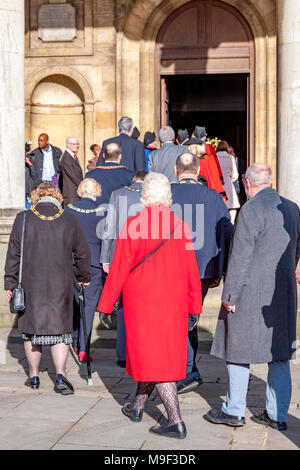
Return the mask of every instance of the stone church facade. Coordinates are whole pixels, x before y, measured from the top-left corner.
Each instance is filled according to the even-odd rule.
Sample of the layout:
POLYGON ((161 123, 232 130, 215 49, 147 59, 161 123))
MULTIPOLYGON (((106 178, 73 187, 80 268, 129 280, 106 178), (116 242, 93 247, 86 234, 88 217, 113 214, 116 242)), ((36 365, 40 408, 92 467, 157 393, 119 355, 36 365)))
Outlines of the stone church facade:
MULTIPOLYGON (((90 155, 89 146, 116 134, 118 119, 124 115, 130 115, 141 132, 158 130, 162 124, 181 125, 206 124, 211 138, 223 132, 238 148, 246 165, 255 161, 266 162, 272 167, 280 194, 300 202, 300 60, 300 15, 299 0, 69 0, 0 0, 0 71, 1 75, 0 158, 1 177, 0 200, 0 242, 2 272, 9 233, 15 214, 24 207, 24 141, 31 139, 35 149, 39 133, 47 131, 53 144, 64 149, 66 136, 74 135, 80 139, 80 162, 84 168, 90 155), (215 130, 211 123, 218 123, 215 130), (233 123, 230 129, 227 122, 233 123)), ((7 304, 2 293, 0 315, 4 318, 7 311, 7 304)))

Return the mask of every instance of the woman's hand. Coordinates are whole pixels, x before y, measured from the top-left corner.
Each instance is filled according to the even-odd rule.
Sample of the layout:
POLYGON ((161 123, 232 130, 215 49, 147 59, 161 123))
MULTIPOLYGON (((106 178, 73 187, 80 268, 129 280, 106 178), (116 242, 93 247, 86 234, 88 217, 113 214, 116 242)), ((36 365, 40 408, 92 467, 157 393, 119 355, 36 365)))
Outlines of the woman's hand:
POLYGON ((11 300, 12 294, 12 290, 7 290, 6 292, 8 300, 9 302, 11 300))

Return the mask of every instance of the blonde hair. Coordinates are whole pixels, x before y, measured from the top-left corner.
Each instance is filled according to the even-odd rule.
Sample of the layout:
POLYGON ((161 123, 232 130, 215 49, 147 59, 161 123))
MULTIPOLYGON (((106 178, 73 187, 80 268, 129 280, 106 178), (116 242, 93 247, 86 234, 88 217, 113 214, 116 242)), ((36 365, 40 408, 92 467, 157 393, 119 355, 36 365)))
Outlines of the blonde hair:
POLYGON ((194 155, 198 157, 202 157, 200 156, 204 153, 201 150, 201 145, 196 144, 192 144, 188 146, 189 152, 194 155))
POLYGON ((33 205, 36 205, 42 198, 47 197, 52 197, 56 199, 61 205, 63 201, 63 197, 60 191, 56 186, 51 183, 41 183, 32 193, 32 201, 33 205))
POLYGON ((140 201, 145 207, 163 205, 170 207, 172 204, 172 197, 170 184, 168 178, 164 175, 160 173, 152 172, 145 176, 142 188, 141 197, 140 201))
POLYGON ((90 198, 98 198, 102 193, 102 189, 100 184, 93 178, 86 178, 81 181, 81 182, 78 187, 77 192, 78 196, 81 198, 87 197, 90 198))

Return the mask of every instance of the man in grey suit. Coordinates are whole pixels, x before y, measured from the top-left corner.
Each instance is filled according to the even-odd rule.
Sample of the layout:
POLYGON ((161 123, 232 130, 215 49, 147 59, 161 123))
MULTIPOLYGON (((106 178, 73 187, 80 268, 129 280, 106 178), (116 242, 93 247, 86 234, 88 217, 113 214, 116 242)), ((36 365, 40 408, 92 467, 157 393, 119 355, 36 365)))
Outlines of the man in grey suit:
MULTIPOLYGON (((109 273, 109 268, 113 258, 117 238, 127 218, 135 215, 143 209, 140 199, 142 186, 143 181, 147 173, 144 171, 137 171, 133 178, 131 186, 126 186, 117 190, 112 192, 109 203, 104 232, 101 237, 102 239, 100 262, 105 273, 109 273)), ((126 354, 126 340, 123 308, 118 310, 117 327, 117 343, 116 347, 118 359, 118 365, 125 368, 126 354)), ((107 320, 108 315, 103 314, 100 319, 104 326, 109 327, 107 320)))
POLYGON ((168 126, 165 126, 160 129, 159 134, 159 138, 161 143, 163 144, 161 148, 152 152, 149 156, 149 162, 148 164, 149 172, 153 171, 157 172, 162 173, 168 178, 170 182, 176 181, 175 169, 176 161, 179 156, 184 153, 188 153, 188 148, 183 145, 175 145, 175 133, 172 127, 168 126))
POLYGON ((246 191, 249 201, 244 205, 239 214, 230 255, 222 298, 222 306, 212 347, 211 354, 226 360, 229 379, 228 384, 227 399, 220 411, 211 410, 205 417, 213 423, 242 427, 245 423, 246 398, 249 379, 249 364, 268 363, 268 372, 266 396, 266 409, 262 414, 250 417, 257 423, 270 426, 281 431, 287 429, 286 419, 291 397, 291 379, 289 361, 295 352, 296 330, 297 293, 295 272, 300 255, 300 217, 298 205, 280 196, 272 187, 272 171, 266 164, 254 163, 248 168, 244 181, 246 191))

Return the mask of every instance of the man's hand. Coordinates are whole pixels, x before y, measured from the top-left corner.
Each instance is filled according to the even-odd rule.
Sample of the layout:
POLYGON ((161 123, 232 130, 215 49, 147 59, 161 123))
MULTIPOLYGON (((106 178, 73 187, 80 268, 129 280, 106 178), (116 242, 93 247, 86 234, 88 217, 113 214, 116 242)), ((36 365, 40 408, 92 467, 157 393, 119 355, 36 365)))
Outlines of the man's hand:
POLYGON ((227 311, 234 313, 235 313, 236 307, 236 305, 230 306, 224 303, 223 304, 227 311))
POLYGON ((6 292, 8 300, 9 302, 11 300, 12 294, 12 290, 7 290, 6 292))
POLYGON ((33 164, 32 160, 28 157, 25 157, 25 163, 26 163, 31 166, 33 165, 33 164))
POLYGON ((99 318, 101 323, 105 328, 110 329, 112 325, 112 314, 107 314, 100 312, 99 313, 99 318))
POLYGON ((296 281, 299 285, 300 283, 300 269, 297 270, 297 268, 295 272, 296 277, 296 281))
POLYGON ((101 266, 103 267, 103 271, 107 274, 109 273, 110 265, 109 263, 105 263, 101 266))

